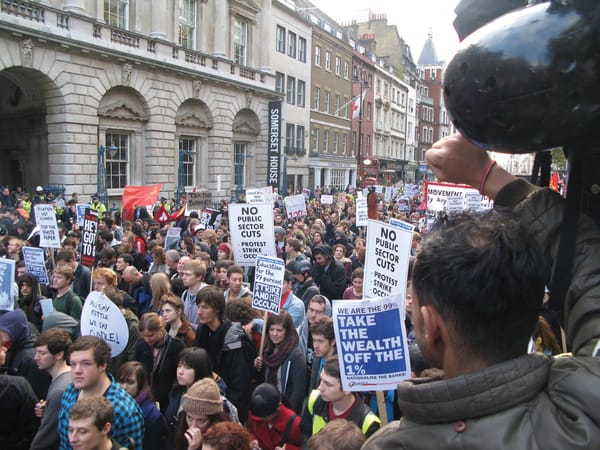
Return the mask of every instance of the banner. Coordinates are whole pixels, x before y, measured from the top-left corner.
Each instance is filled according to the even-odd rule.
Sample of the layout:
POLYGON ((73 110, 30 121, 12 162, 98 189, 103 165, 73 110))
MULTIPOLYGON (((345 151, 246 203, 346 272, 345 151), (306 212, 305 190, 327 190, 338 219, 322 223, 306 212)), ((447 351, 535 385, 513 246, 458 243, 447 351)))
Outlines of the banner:
POLYGON ((285 197, 284 200, 285 205, 288 219, 296 219, 307 215, 306 202, 303 194, 285 197))
POLYGON ((273 188, 279 188, 280 180, 281 139, 282 107, 282 100, 275 100, 268 103, 269 113, 269 118, 268 122, 269 132, 268 160, 267 185, 273 188))
POLYGON ((14 309, 14 298, 16 295, 14 288, 15 271, 16 261, 4 258, 0 258, 0 310, 10 311, 14 309))
POLYGON ((93 290, 87 297, 83 306, 80 323, 81 329, 81 335, 88 335, 100 337, 111 347, 111 357, 118 356, 126 347, 129 337, 129 332, 126 320, 118 306, 102 293, 93 290))
POLYGON ((285 269, 285 264, 283 260, 279 258, 275 258, 262 255, 258 255, 256 259, 255 274, 255 278, 253 287, 252 306, 257 309, 279 315, 280 311, 281 296, 285 269))
POLYGON ((82 235, 81 248, 81 264, 90 268, 94 266, 95 260, 95 247, 97 231, 98 217, 97 213, 91 210, 87 210, 85 217, 82 235))
POLYGON ((477 210, 484 209, 489 209, 493 206, 493 202, 487 197, 481 196, 477 190, 469 186, 449 183, 443 183, 427 182, 425 192, 424 202, 426 206, 427 228, 431 227, 438 213, 443 211, 452 212, 460 211, 468 209, 473 209, 477 210))
POLYGON ((396 223, 402 223, 405 227, 396 226, 373 220, 369 220, 367 230, 363 294, 365 298, 387 297, 396 294, 401 295, 403 305, 405 299, 412 238, 412 226, 399 221, 396 223))
POLYGON ((40 228, 40 242, 38 246, 48 248, 60 248, 61 246, 55 211, 51 204, 38 204, 34 206, 36 223, 40 228))
POLYGON ((44 256, 44 249, 35 247, 28 247, 26 246, 22 248, 23 256, 27 272, 35 276, 39 283, 44 284, 50 284, 46 268, 44 256))
POLYGON ((275 246, 273 214, 273 206, 270 204, 230 204, 228 208, 228 214, 230 226, 231 243, 233 250, 234 258, 237 264, 244 267, 250 267, 255 266, 257 255, 277 256, 275 246))
POLYGON ((122 209, 129 209, 136 205, 139 207, 144 206, 153 205, 157 200, 163 184, 158 184, 143 186, 138 186, 126 185, 123 192, 122 202, 123 202, 122 209))
POLYGON ((333 301, 332 315, 341 373, 342 390, 349 391, 395 390, 399 382, 411 377, 411 369, 404 322, 401 317, 401 299, 397 296, 370 300, 353 300, 333 301))
POLYGON ((322 205, 329 204, 333 204, 333 196, 331 195, 322 194, 321 197, 320 201, 322 205))

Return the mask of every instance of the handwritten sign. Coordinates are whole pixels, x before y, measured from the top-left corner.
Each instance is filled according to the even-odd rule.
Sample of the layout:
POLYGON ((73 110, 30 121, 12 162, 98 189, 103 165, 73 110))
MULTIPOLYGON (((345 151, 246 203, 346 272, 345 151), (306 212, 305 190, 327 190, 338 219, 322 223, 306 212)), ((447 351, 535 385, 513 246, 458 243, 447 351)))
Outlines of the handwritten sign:
POLYGON ((273 208, 271 204, 229 204, 229 211, 231 242, 236 263, 241 266, 255 266, 257 255, 276 256, 274 233, 273 208))
POLYGON ((276 258, 260 255, 258 255, 256 259, 254 287, 252 301, 252 306, 257 309, 273 313, 279 315, 280 311, 280 304, 285 268, 285 264, 283 260, 276 258))
POLYGON ((212 193, 208 191, 202 191, 198 192, 192 192, 187 194, 188 200, 187 206, 189 210, 195 210, 200 211, 206 208, 212 207, 212 193))
POLYGON ((34 206, 34 208, 36 223, 40 228, 40 247, 59 248, 61 247, 56 217, 53 206, 48 204, 39 204, 34 206))
POLYGON ((273 186, 267 186, 262 188, 254 188, 246 189, 246 203, 266 203, 273 204, 273 186))
POLYGON ((391 297, 369 300, 354 300, 334 301, 332 308, 334 329, 340 363, 342 390, 357 391, 384 390, 395 389, 399 382, 412 377, 404 323, 400 315, 401 304, 399 296, 391 297))
POLYGON ((15 283, 13 282, 15 275, 15 267, 16 261, 4 258, 0 258, 0 310, 10 311, 14 309, 14 299, 15 295, 14 288, 15 283))
POLYGON ((81 247, 81 264, 88 267, 93 267, 95 262, 95 246, 97 230, 98 215, 95 211, 87 210, 85 216, 83 228, 81 247))
POLYGON ((321 195, 321 204, 325 205, 326 204, 333 204, 333 196, 331 195, 330 195, 325 194, 321 195))
POLYGON ((87 297, 82 310, 81 317, 81 334, 95 336, 99 337, 105 340, 111 348, 111 358, 119 355, 126 347, 129 337, 128 327, 125 318, 115 303, 114 303, 101 292, 93 291, 87 297))
POLYGON ((460 211, 457 207, 459 200, 449 200, 452 198, 459 198, 462 205, 460 210, 471 209, 488 209, 493 207, 493 202, 484 196, 482 197, 477 190, 469 186, 447 183, 442 183, 428 182, 426 185, 426 194, 425 198, 427 210, 427 227, 430 228, 439 212, 444 211, 460 211), (479 204, 475 203, 478 198, 479 204))
POLYGON ((356 226, 367 226, 368 222, 368 211, 367 198, 363 196, 356 197, 356 226))
POLYGON ((35 276, 39 283, 45 284, 49 284, 49 280, 44 259, 44 249, 35 247, 23 247, 22 250, 27 272, 35 276))
POLYGON ((284 197, 284 201, 285 205, 288 219, 294 219, 307 216, 306 203, 304 195, 300 194, 298 195, 284 197))

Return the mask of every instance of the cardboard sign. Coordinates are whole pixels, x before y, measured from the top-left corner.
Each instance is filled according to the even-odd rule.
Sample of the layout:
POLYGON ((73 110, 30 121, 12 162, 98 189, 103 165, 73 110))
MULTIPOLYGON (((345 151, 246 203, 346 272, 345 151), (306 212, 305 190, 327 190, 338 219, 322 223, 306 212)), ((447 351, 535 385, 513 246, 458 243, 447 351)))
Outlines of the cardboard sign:
POLYGON ((405 329, 400 312, 403 307, 398 296, 391 297, 369 300, 353 300, 333 301, 332 315, 340 365, 342 389, 352 391, 363 391, 395 389, 399 382, 412 376, 405 329))
POLYGON ((188 200, 187 207, 189 210, 193 210, 200 211, 206 208, 210 208, 213 204, 212 199, 212 193, 208 191, 203 191, 199 192, 193 192, 186 194, 188 200))
POLYGON ((405 297, 412 239, 413 226, 400 221, 396 222, 407 225, 404 227, 396 226, 373 220, 368 220, 364 273, 365 271, 363 291, 365 298, 387 297, 394 294, 400 294, 403 299, 405 297))
POLYGON ((257 309, 279 315, 280 311, 280 304, 285 268, 285 264, 283 260, 276 258, 260 255, 258 255, 256 261, 254 287, 252 301, 252 306, 257 309))
POLYGON ((81 264, 88 267, 93 267, 95 262, 95 247, 97 231, 98 217, 97 211, 87 210, 86 213, 83 228, 81 247, 81 264))
POLYGON ((284 197, 284 201, 287 213, 287 219, 296 219, 307 215, 306 204, 305 200, 304 195, 301 194, 297 195, 284 197))
POLYGON ((61 248, 59 233, 57 224, 56 215, 52 206, 48 204, 39 204, 34 206, 34 208, 36 223, 40 228, 40 247, 53 248, 61 248))
POLYGON ((50 284, 46 268, 44 256, 44 249, 35 247, 23 247, 22 250, 27 272, 35 276, 39 283, 46 284, 50 284))
POLYGON ((16 261, 4 258, 0 258, 0 310, 10 311, 14 309, 14 295, 15 297, 14 287, 15 269, 16 261))
POLYGON ((320 203, 324 205, 327 204, 333 204, 333 197, 332 195, 328 195, 325 194, 321 195, 320 203))
POLYGON ((276 257, 273 215, 273 208, 271 204, 230 204, 228 209, 229 213, 231 243, 235 260, 238 265, 245 267, 250 267, 255 266, 257 255, 263 255, 276 257))
POLYGON ((129 332, 126 320, 116 304, 113 302, 101 292, 93 291, 87 297, 82 310, 80 323, 81 327, 81 335, 88 335, 100 337, 106 341, 111 348, 111 358, 119 355, 126 347, 129 337, 129 332))

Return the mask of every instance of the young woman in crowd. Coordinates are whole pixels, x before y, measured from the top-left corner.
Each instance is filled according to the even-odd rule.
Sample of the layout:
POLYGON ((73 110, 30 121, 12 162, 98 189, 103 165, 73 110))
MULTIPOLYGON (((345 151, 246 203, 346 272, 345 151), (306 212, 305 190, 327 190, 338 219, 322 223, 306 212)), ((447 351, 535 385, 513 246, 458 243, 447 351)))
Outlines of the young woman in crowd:
POLYGON ((163 247, 157 245, 152 248, 150 252, 152 262, 149 267, 148 274, 152 275, 156 273, 161 273, 159 272, 166 273, 167 271, 166 260, 164 251, 163 247))
POLYGON ((162 299, 160 313, 161 317, 165 324, 165 328, 171 337, 178 338, 183 341, 186 347, 192 346, 195 338, 195 331, 184 314, 184 304, 182 300, 173 293, 168 292, 162 299))
POLYGON ((137 361, 131 361, 123 364, 119 369, 116 375, 117 382, 135 399, 141 408, 144 416, 145 431, 143 443, 144 450, 159 450, 163 448, 163 443, 166 432, 166 423, 163 417, 156 407, 150 387, 148 384, 146 372, 141 363, 137 361))
POLYGON ((224 260, 229 260, 233 259, 232 250, 231 246, 227 243, 222 243, 218 246, 217 251, 217 261, 224 260))
POLYGON ((42 328, 42 309, 39 302, 40 298, 39 285, 36 277, 29 273, 25 273, 18 278, 18 289, 19 287, 18 303, 19 307, 25 312, 28 321, 36 325, 39 332, 42 328))
POLYGON ((162 300, 171 290, 171 285, 170 281, 166 273, 159 272, 152 275, 150 279, 150 283, 152 294, 152 300, 151 311, 157 313, 161 310, 161 306, 162 300))
POLYGON ((359 267, 352 272, 351 279, 351 286, 346 289, 343 294, 343 299, 363 299, 363 283, 364 269, 359 267))
POLYGON ((275 385, 282 394, 285 404, 299 415, 304 400, 306 384, 306 361, 304 353, 299 344, 299 338, 291 316, 286 311, 282 310, 279 316, 275 315, 269 315, 265 325, 267 331, 264 354, 255 359, 254 364, 258 372, 257 380, 275 385))

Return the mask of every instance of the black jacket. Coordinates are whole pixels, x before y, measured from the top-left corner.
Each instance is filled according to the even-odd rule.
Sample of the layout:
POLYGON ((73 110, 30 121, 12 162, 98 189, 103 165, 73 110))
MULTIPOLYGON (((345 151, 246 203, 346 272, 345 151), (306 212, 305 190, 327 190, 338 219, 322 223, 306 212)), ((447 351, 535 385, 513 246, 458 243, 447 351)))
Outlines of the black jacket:
POLYGON ((320 294, 326 296, 329 300, 342 299, 343 293, 347 286, 346 279, 346 274, 344 266, 334 258, 331 248, 326 245, 318 245, 313 250, 313 255, 320 253, 324 254, 329 259, 329 264, 324 267, 317 263, 314 264, 313 271, 313 278, 320 290, 320 294))

